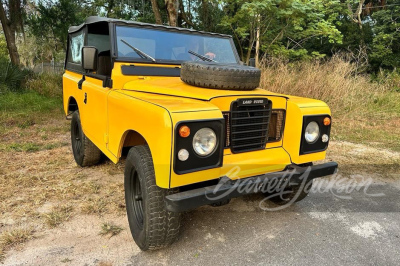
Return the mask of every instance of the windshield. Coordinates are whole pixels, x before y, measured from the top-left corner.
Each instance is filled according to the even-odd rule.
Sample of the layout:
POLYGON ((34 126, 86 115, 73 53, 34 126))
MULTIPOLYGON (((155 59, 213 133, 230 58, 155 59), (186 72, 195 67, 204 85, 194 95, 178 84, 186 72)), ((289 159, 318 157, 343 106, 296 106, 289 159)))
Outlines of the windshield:
POLYGON ((238 64, 233 46, 229 38, 211 36, 196 34, 191 34, 161 30, 121 26, 117 26, 116 30, 117 40, 117 49, 119 58, 126 58, 131 60, 142 59, 141 52, 153 58, 158 61, 213 61, 221 63, 238 64))

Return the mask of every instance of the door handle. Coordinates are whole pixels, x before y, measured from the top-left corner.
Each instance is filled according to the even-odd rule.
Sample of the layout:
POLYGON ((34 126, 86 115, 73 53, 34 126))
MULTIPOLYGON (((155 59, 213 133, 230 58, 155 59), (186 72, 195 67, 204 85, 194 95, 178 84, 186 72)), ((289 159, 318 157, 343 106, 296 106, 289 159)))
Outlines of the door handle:
POLYGON ((85 75, 83 75, 82 78, 78 83, 78 89, 82 90, 82 85, 85 80, 85 75))

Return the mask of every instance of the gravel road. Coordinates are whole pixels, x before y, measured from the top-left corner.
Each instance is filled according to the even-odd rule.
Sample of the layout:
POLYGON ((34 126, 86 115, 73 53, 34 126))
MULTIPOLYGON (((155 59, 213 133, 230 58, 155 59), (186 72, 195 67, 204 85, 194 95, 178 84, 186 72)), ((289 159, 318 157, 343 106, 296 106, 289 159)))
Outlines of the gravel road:
MULTIPOLYGON (((271 212, 262 210, 259 205, 263 197, 259 195, 247 196, 233 200, 230 204, 217 208, 207 206, 184 214, 182 235, 179 241, 168 249, 152 252, 141 252, 132 241, 125 216, 115 217, 79 216, 59 228, 51 230, 29 242, 20 250, 9 251, 5 265, 163 265, 344 265, 400 265, 400 181, 391 181, 375 181, 365 192, 364 188, 347 193, 339 192, 336 185, 329 192, 314 191, 303 201, 283 210, 271 212), (125 229, 120 235, 110 238, 99 235, 99 227, 103 221, 112 221, 125 229)), ((265 206, 273 207, 272 203, 265 206)))

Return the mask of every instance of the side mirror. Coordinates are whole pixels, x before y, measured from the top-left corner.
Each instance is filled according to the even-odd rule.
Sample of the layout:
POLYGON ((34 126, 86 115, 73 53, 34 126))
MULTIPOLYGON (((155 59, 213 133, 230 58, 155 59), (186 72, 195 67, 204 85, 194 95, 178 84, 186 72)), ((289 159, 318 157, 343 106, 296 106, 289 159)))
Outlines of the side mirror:
POLYGON ((256 67, 255 58, 250 58, 249 61, 249 66, 254 67, 256 67))
POLYGON ((97 69, 97 64, 98 52, 97 48, 90 46, 84 46, 82 49, 82 66, 85 71, 96 71, 97 69))

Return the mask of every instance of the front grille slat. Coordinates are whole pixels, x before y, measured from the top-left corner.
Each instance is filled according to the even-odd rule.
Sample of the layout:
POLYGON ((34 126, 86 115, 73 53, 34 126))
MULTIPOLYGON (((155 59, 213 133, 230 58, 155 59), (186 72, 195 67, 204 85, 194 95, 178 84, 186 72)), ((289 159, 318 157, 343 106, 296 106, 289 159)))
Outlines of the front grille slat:
MULTIPOLYGON (((263 143, 248 143, 250 144, 237 145, 234 147, 239 148, 244 148, 248 147, 247 148, 251 147, 256 146, 263 148, 264 148, 265 144, 264 146, 263 143)), ((247 151, 249 150, 248 148, 247 151)), ((254 149, 257 150, 259 149, 254 149)))
MULTIPOLYGON (((257 137, 251 137, 237 138, 232 138, 232 142, 236 141, 249 140, 256 139, 260 139, 260 136, 255 136, 257 137)), ((262 137, 266 137, 265 135, 262 137)))
POLYGON ((236 130, 232 129, 231 136, 235 134, 251 133, 256 132, 264 132, 265 130, 266 129, 261 129, 253 130, 243 131, 237 132, 236 130))
POLYGON ((256 123, 242 124, 233 125, 232 127, 238 127, 249 126, 264 125, 264 122, 260 122, 262 123, 256 123))
POLYGON ((237 118, 232 117, 231 120, 237 120, 250 119, 269 118, 269 115, 264 115, 266 116, 261 116, 245 117, 235 117, 237 118))
POLYGON ((238 104, 238 101, 232 103, 229 115, 230 123, 230 135, 226 136, 230 138, 229 144, 232 152, 237 153, 264 149, 268 140, 268 131, 272 108, 272 102, 268 100, 265 104, 247 106, 238 104))

